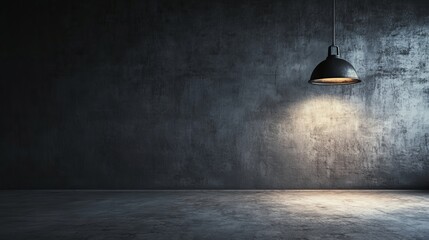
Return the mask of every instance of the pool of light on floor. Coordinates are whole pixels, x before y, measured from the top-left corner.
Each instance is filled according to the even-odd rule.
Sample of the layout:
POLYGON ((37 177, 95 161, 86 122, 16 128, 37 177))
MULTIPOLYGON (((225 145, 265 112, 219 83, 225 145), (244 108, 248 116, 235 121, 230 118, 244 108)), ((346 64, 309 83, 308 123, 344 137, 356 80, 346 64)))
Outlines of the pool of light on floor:
POLYGON ((321 190, 307 191, 294 191, 283 194, 279 191, 275 201, 281 205, 285 206, 288 212, 308 212, 312 214, 320 214, 320 216, 338 215, 339 214, 344 215, 374 218, 378 215, 385 217, 386 214, 410 211, 414 211, 417 209, 429 209, 423 202, 410 201, 407 201, 406 195, 398 198, 397 192, 390 194, 386 192, 367 191, 333 190, 321 190))

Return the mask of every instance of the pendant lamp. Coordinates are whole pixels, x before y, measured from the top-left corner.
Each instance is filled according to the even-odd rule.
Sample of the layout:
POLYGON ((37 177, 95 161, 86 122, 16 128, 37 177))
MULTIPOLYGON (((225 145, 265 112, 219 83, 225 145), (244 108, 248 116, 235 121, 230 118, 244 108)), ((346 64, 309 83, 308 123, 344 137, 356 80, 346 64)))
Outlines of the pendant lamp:
POLYGON ((340 58, 340 54, 339 47, 335 45, 335 0, 333 0, 332 23, 332 45, 328 49, 328 56, 325 60, 318 64, 311 74, 311 78, 308 82, 315 85, 342 85, 353 84, 361 82, 359 79, 355 69, 350 63, 345 60, 340 58))

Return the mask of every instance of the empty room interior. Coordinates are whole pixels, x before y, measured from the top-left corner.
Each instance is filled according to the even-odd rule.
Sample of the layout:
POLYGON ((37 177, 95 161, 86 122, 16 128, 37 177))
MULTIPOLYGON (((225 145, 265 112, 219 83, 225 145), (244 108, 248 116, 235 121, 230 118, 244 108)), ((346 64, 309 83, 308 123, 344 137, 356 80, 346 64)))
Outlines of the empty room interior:
POLYGON ((0 8, 2 77, 1 81, 0 196, 0 240, 147 239, 162 240, 237 239, 353 239, 372 240, 429 239, 429 0, 211 0, 88 0, 40 1, 5 0, 0 8))

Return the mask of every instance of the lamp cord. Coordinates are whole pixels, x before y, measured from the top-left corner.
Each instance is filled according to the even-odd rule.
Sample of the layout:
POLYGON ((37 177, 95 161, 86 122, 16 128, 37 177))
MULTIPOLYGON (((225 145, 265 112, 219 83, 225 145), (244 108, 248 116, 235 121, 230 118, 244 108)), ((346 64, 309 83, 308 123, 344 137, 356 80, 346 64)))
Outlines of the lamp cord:
POLYGON ((335 10, 336 0, 332 0, 332 8, 333 6, 332 15, 332 45, 335 46, 335 10))

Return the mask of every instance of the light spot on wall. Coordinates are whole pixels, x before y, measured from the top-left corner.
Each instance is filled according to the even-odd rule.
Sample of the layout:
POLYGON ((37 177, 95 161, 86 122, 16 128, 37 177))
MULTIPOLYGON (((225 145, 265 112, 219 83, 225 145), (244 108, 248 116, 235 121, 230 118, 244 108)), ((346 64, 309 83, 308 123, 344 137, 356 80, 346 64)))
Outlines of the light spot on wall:
POLYGON ((287 112, 287 116, 282 123, 280 123, 282 141, 285 147, 292 144, 295 157, 302 167, 302 172, 308 172, 307 178, 320 184, 324 183, 333 184, 353 185, 364 175, 360 174, 366 169, 371 167, 368 158, 363 159, 362 156, 366 148, 376 146, 377 140, 371 132, 364 131, 361 126, 372 126, 380 124, 363 114, 362 104, 357 104, 349 98, 342 98, 337 96, 325 95, 320 95, 297 103, 288 108, 287 112))

